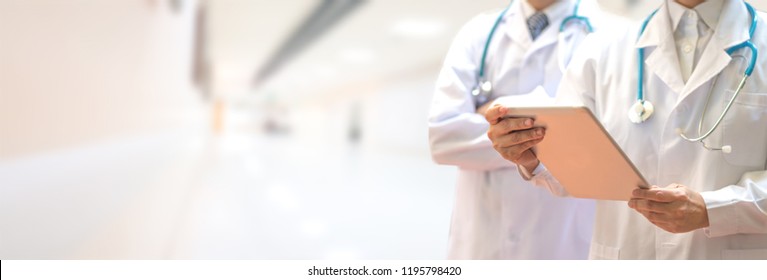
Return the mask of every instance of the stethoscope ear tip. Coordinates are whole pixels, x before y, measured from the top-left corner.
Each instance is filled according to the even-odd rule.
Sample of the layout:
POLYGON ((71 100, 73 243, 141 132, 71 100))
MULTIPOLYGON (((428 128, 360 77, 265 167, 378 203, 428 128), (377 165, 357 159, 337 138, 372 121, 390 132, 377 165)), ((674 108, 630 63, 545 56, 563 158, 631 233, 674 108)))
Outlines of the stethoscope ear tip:
POLYGON ((723 151, 721 152, 728 154, 732 152, 732 146, 728 145, 724 145, 726 146, 722 146, 721 150, 723 151))

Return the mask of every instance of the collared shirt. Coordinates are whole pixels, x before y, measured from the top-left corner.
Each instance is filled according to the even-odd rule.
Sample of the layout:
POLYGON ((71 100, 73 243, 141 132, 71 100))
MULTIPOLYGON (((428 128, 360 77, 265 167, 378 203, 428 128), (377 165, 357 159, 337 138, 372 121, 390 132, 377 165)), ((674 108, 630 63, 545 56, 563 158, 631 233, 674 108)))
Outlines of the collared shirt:
POLYGON ((673 31, 676 49, 682 76, 685 83, 688 81, 698 62, 705 48, 712 37, 715 29, 718 24, 720 15, 723 5, 723 0, 708 0, 691 9, 685 7, 673 0, 668 0, 669 14, 672 24, 673 31))
MULTIPOLYGON (((567 16, 571 9, 570 1, 557 1, 541 11, 547 16, 551 27, 551 23, 560 22, 567 16)), ((538 11, 533 7, 526 0, 522 0, 520 6, 525 19, 528 19, 538 11)))

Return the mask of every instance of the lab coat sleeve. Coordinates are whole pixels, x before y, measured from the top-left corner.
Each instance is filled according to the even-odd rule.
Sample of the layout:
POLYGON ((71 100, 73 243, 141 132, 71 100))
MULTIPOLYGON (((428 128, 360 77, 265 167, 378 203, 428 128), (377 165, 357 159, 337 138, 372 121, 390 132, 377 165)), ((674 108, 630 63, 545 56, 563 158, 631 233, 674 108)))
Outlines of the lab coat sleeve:
POLYGON ((557 180, 552 175, 546 168, 544 164, 540 163, 532 173, 528 172, 524 167, 518 166, 518 170, 522 178, 528 181, 532 181, 533 184, 539 187, 542 187, 546 189, 556 196, 565 197, 570 196, 567 192, 557 180))
MULTIPOLYGON (((592 34, 587 37, 574 55, 560 83, 556 97, 556 103, 560 105, 582 105, 587 107, 594 112, 595 104, 594 98, 596 90, 596 64, 598 52, 594 51, 600 49, 596 37, 592 34)), ((553 175, 548 171, 542 162, 531 174, 521 167, 519 169, 523 178, 531 182, 535 185, 549 190, 553 195, 560 196, 570 196, 565 189, 553 175)))
MULTIPOLYGON (((709 227, 703 230, 708 237, 718 237, 737 234, 767 234, 767 170, 757 170, 744 173, 736 184, 723 187, 714 191, 700 192, 708 209, 709 227)), ((759 74, 755 71, 753 77, 764 79, 765 75, 765 67, 757 67, 759 74)), ((759 17, 764 18, 767 14, 759 12, 759 17)), ((761 45, 764 46, 764 40, 760 38, 761 45)), ((764 168, 767 169, 767 162, 765 162, 764 168)), ((746 134, 741 137, 750 137, 746 134)), ((761 21, 759 26, 764 26, 761 21)), ((764 34, 763 30, 758 34, 764 34)), ((767 145, 762 141, 761 145, 767 145)))
POLYGON ((707 236, 712 237, 717 237, 735 234, 767 234, 767 171, 755 171, 745 173, 738 184, 724 187, 715 191, 701 192, 707 208, 709 221, 709 227, 704 230, 707 236))
POLYGON ((513 163, 504 159, 493 149, 492 144, 486 134, 489 126, 483 115, 477 114, 470 92, 475 85, 479 62, 487 34, 492 25, 493 15, 483 15, 475 18, 465 25, 455 38, 449 50, 438 78, 428 119, 429 141, 432 157, 434 161, 440 164, 453 165, 463 169, 478 170, 493 170, 503 168, 514 167, 513 163))

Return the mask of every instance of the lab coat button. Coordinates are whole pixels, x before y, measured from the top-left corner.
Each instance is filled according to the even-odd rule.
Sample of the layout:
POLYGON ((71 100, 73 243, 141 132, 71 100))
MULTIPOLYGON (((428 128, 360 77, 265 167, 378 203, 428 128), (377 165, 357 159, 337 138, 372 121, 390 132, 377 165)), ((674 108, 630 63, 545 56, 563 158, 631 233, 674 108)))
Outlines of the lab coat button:
POLYGON ((683 51, 686 53, 688 53, 692 51, 692 46, 689 44, 685 44, 683 47, 683 51))

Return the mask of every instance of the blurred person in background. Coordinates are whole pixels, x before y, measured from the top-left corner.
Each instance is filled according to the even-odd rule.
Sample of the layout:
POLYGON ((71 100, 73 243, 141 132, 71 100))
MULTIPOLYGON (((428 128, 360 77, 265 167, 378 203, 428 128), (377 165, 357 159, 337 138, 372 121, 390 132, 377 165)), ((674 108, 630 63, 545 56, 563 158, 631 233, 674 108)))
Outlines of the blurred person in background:
POLYGON ((588 255, 593 220, 594 202, 589 200, 556 197, 524 180, 520 175, 515 164, 505 160, 494 149, 486 133, 489 125, 482 114, 491 104, 498 103, 510 105, 553 103, 553 95, 559 84, 564 67, 581 41, 591 30, 588 19, 596 17, 596 8, 578 12, 580 1, 520 0, 511 3, 504 11, 478 15, 467 23, 459 32, 451 46, 438 79, 428 122, 432 157, 438 164, 451 165, 460 168, 449 236, 448 259, 585 259, 588 255), (572 19, 563 24, 563 20, 573 16, 581 16, 572 19))

